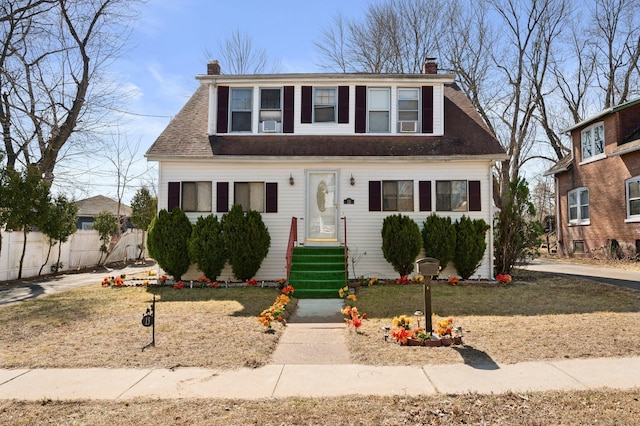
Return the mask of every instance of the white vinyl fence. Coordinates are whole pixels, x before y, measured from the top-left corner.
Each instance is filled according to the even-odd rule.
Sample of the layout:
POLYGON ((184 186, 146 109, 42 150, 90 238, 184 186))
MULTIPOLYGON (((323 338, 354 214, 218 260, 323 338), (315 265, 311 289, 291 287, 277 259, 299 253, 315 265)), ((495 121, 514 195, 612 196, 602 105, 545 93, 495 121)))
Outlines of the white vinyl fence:
MULTIPOLYGON (((61 271, 68 271, 97 265, 100 258, 100 248, 101 244, 98 232, 94 230, 77 230, 62 247, 60 261, 63 265, 61 271)), ((23 248, 23 233, 19 231, 8 232, 1 230, 2 244, 0 254, 0 281, 17 279, 19 270, 19 264, 23 248)), ((46 236, 40 232, 30 232, 27 236, 27 243, 22 272, 22 278, 37 276, 43 263, 45 262, 49 246, 46 236)), ((124 261, 137 258, 139 253, 138 245, 142 243, 143 230, 134 229, 125 232, 115 246, 106 262, 124 261)), ((58 243, 52 247, 51 253, 46 265, 42 269, 42 275, 51 273, 51 268, 58 260, 58 243)))

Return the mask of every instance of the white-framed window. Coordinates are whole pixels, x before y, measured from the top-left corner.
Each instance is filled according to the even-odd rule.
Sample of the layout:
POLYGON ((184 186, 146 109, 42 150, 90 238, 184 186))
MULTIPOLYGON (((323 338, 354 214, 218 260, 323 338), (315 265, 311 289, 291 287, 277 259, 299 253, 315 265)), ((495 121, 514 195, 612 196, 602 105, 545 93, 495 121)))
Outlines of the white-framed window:
POLYGON ((627 180, 625 185, 626 187, 627 211, 627 219, 640 221, 640 176, 637 176, 628 180, 627 180))
POLYGON ((186 212, 212 212, 212 181, 199 181, 197 182, 182 182, 182 210, 186 212))
POLYGON ((436 181, 436 211, 468 211, 467 192, 467 180, 452 180, 450 181, 436 181))
POLYGON ((383 211, 414 211, 414 201, 413 180, 394 180, 392 181, 382 181, 382 207, 383 211))
POLYGON ((568 192, 568 218, 570 224, 581 225, 585 225, 590 224, 589 205, 589 190, 586 188, 578 188, 568 192))
POLYGON ((387 88, 369 88, 367 97, 368 107, 368 132, 375 133, 388 133, 390 130, 390 90, 387 88))
POLYGON ((314 99, 314 122, 336 122, 337 100, 337 88, 315 88, 314 99))
POLYGON ((259 212, 265 212, 265 186, 264 182, 234 182, 234 204, 240 204, 245 212, 251 210, 259 212))
POLYGON ((604 130, 604 123, 600 122, 589 127, 583 130, 581 134, 582 156, 582 161, 599 159, 604 156, 605 137, 604 130))
POLYGON ((230 112, 231 130, 233 132, 252 132, 252 102, 253 88, 231 88, 230 112))
POLYGON ((259 112, 260 132, 280 132, 280 124, 282 121, 282 88, 260 88, 260 110, 259 112))
POLYGON ((397 107, 398 115, 398 132, 415 132, 418 130, 419 114, 419 89, 415 88, 399 88, 398 91, 397 107))

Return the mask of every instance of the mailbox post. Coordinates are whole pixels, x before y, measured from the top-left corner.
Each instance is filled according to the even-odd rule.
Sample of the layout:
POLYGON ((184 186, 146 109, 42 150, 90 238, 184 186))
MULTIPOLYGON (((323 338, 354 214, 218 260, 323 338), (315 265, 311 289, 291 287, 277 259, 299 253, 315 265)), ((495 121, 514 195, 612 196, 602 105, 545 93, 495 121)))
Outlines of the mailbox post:
POLYGON ((423 258, 416 261, 416 265, 419 273, 424 276, 424 288, 423 286, 424 297, 425 330, 428 332, 433 332, 432 319, 431 288, 431 283, 432 277, 439 275, 439 260, 434 258, 423 258))

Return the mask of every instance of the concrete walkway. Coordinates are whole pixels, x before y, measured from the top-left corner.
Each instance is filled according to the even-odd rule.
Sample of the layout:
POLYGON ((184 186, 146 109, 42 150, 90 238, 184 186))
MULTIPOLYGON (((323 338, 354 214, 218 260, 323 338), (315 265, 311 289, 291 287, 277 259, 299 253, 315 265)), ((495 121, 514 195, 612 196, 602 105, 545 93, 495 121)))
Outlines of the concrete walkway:
POLYGON ((343 306, 343 299, 300 299, 298 303, 297 309, 290 319, 286 328, 272 356, 272 363, 286 365, 329 365, 350 364, 351 362, 345 339, 345 325, 340 312, 343 306))

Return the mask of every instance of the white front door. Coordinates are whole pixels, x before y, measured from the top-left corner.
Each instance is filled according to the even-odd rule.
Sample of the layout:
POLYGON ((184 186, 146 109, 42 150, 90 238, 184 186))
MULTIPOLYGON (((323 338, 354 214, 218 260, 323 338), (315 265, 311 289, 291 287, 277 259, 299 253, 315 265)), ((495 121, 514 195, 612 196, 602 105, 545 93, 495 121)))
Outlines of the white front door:
POLYGON ((338 171, 311 171, 307 173, 307 201, 306 240, 309 242, 337 242, 339 221, 338 220, 338 171))

